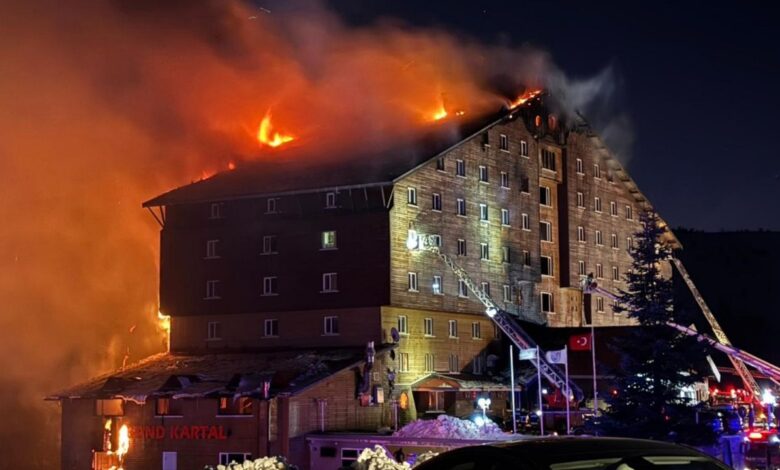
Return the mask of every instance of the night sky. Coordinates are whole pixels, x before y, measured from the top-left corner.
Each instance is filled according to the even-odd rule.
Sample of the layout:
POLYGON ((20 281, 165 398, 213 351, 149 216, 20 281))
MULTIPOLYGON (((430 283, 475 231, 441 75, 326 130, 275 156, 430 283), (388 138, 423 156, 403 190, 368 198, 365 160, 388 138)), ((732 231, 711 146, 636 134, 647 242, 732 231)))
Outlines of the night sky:
POLYGON ((391 16, 414 26, 438 27, 490 43, 529 44, 549 51, 557 65, 571 78, 594 76, 610 64, 616 69, 621 90, 619 108, 631 117, 634 141, 627 165, 628 171, 669 224, 711 231, 767 228, 780 231, 780 158, 775 142, 776 124, 780 101, 777 73, 780 69, 780 42, 776 29, 780 16, 771 2, 623 2, 510 1, 474 1, 446 2, 351 0, 330 3, 350 24, 365 25, 391 16))

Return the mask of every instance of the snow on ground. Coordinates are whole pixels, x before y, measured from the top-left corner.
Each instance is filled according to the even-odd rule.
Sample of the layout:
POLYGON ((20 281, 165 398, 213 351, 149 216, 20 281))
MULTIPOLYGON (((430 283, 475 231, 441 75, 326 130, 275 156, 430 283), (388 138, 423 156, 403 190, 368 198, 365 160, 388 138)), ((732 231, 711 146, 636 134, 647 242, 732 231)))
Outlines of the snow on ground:
POLYGON ((415 420, 406 425, 393 434, 394 436, 407 437, 443 438, 456 439, 505 439, 511 436, 505 433, 493 422, 489 420, 483 425, 479 426, 471 421, 445 415, 439 415, 436 419, 430 420, 415 420))

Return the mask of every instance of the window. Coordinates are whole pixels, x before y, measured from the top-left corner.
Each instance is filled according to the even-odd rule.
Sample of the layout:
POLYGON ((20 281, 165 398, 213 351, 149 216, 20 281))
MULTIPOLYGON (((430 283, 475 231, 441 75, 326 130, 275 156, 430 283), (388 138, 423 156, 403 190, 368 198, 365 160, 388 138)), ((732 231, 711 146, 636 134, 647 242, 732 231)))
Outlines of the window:
POLYGON ((488 260, 489 258, 489 247, 487 243, 480 243, 480 259, 484 260, 488 260))
POLYGON ((220 397, 218 400, 218 414, 224 416, 228 416, 251 415, 253 412, 253 400, 249 397, 240 397, 236 400, 232 395, 228 397, 220 397))
POLYGON ((530 218, 528 214, 524 213, 522 214, 521 215, 521 227, 523 230, 530 231, 530 218))
POLYGON ((232 462, 237 462, 235 463, 241 464, 248 460, 252 460, 251 457, 251 453, 233 453, 219 452, 219 464, 227 466, 232 462))
POLYGON ((599 164, 595 163, 597 164, 594 164, 594 178, 599 179, 601 178, 601 176, 599 164))
POLYGON ((602 279, 603 277, 603 268, 602 264, 596 264, 596 276, 598 279, 602 279))
POLYGON ((626 205, 625 208, 625 218, 628 220, 633 220, 633 211, 632 206, 628 205, 626 205))
POLYGON ((632 237, 627 237, 626 240, 626 249, 629 253, 633 246, 633 241, 632 237))
POLYGON ((427 336, 433 336, 433 319, 431 318, 424 318, 424 335, 427 336))
POLYGON ((585 207, 585 203, 584 194, 581 192, 577 192, 577 207, 579 208, 583 208, 585 207))
POLYGON ((542 149, 542 168, 547 170, 556 171, 556 157, 555 153, 546 149, 542 149))
POLYGON ((442 209, 441 195, 438 193, 433 193, 432 196, 432 210, 437 211, 441 211, 442 209))
POLYGON ((481 286, 482 292, 489 296, 491 295, 490 290, 490 283, 485 281, 483 281, 482 283, 481 281, 481 286))
POLYGON ((610 204, 610 215, 613 216, 617 217, 618 215, 617 203, 613 201, 611 201, 610 204))
POLYGON ((412 292, 418 292, 418 282, 417 273, 415 272, 408 272, 408 290, 412 292))
POLYGON ((577 240, 580 242, 585 242, 586 240, 586 233, 584 227, 578 225, 577 230, 577 240))
POLYGON ((463 280, 459 280, 458 283, 458 296, 463 298, 468 297, 468 288, 466 284, 463 280))
POLYGON ((540 204, 546 206, 550 206, 552 205, 551 194, 550 188, 549 188, 545 186, 540 186, 540 204))
POLYGON ((472 334, 472 339, 481 339, 481 323, 479 322, 472 322, 471 328, 472 334))
POLYGON ((436 247, 441 248, 442 244, 442 239, 441 235, 437 234, 434 234, 430 235, 430 241, 432 245, 436 247))
POLYGON ((325 316, 323 326, 323 335, 339 335, 339 325, 338 316, 325 316))
POLYGON ((542 312, 546 313, 550 313, 554 312, 554 306, 553 297, 551 293, 541 292, 541 308, 542 312))
POLYGON ((482 182, 486 183, 489 181, 488 178, 488 170, 486 166, 480 164, 479 169, 479 181, 482 182))
POLYGON ((613 249, 617 249, 619 248, 618 243, 618 239, 617 234, 612 233, 611 236, 611 246, 613 249))
POLYGON ((465 201, 464 199, 458 198, 456 204, 457 215, 462 216, 466 216, 466 206, 465 201))
POLYGON ((458 336, 458 329, 457 320, 449 320, 448 323, 448 327, 449 337, 452 338, 457 338, 458 336))
POLYGON ((326 192, 325 204, 325 208, 330 209, 335 208, 337 207, 336 202, 336 193, 334 192, 328 192, 327 194, 326 192))
POLYGON ((600 213, 602 212, 602 203, 600 197, 594 197, 594 208, 595 212, 600 213))
POLYGON ((540 239, 543 241, 552 241, 552 227, 549 222, 541 221, 540 224, 540 239))
POLYGON ((541 264, 541 274, 547 276, 553 276, 553 267, 552 258, 547 256, 541 256, 540 260, 541 264))
POLYGON ((467 176, 466 175, 466 171, 465 162, 462 160, 456 160, 456 176, 463 177, 467 176))
POLYGON ((481 134, 481 142, 483 147, 489 147, 490 145, 489 137, 489 133, 487 132, 485 132, 481 134))
POLYGON ((450 373, 456 373, 460 372, 459 361, 458 355, 454 354, 450 354, 449 359, 449 365, 448 363, 450 373))
POLYGON ((509 188, 509 176, 507 172, 501 172, 500 175, 500 184, 502 188, 509 188))
POLYGON ((219 290, 219 286, 220 280, 206 280, 206 292, 205 299, 208 300, 220 299, 219 290))
POLYGON ((217 238, 212 240, 207 240, 206 245, 206 254, 205 259, 211 259, 220 258, 217 251, 217 248, 219 241, 217 238))
POLYGON ((433 294, 438 295, 442 295, 443 293, 442 277, 439 275, 434 275, 433 277, 432 286, 432 290, 433 294))
POLYGON ((576 160, 576 173, 579 174, 584 174, 584 170, 583 163, 582 159, 578 158, 576 160))
POLYGON ((511 289, 510 285, 504 284, 502 287, 503 301, 507 303, 510 303, 512 299, 511 293, 511 289))
POLYGON ((333 272, 329 273, 322 273, 322 291, 320 292, 327 293, 338 292, 338 273, 333 272))
POLYGON ((586 266, 584 261, 583 260, 579 260, 578 263, 578 274, 582 276, 586 275, 586 266))
POLYGON ((501 209, 501 225, 509 226, 509 209, 501 209))
POLYGON ((323 231, 321 234, 321 250, 330 250, 337 249, 337 235, 336 231, 323 231))
POLYGON ((599 296, 597 296, 596 299, 596 308, 597 312, 604 312, 604 298, 599 296))
POLYGON ((124 416, 124 401, 121 399, 95 399, 95 414, 99 416, 124 416))
POLYGON ((264 322, 264 332, 263 337, 279 337, 279 332, 278 319, 265 319, 264 322))
POLYGON ((467 250, 466 241, 462 239, 458 239, 457 242, 457 255, 460 256, 466 256, 467 254, 467 250))
POLYGON ((274 214, 278 212, 278 203, 279 199, 277 198, 268 198, 266 201, 266 213, 269 214, 274 214))
POLYGON ((595 232, 595 244, 599 246, 602 246, 603 244, 603 236, 601 231, 597 230, 595 232))
POLYGON ((441 157, 436 160, 436 170, 441 171, 445 171, 445 164, 444 159, 445 158, 441 157))
POLYGON ((481 204, 479 205, 480 209, 480 220, 485 222, 488 221, 488 206, 485 204, 481 204))
POLYGON ((408 372, 409 370, 409 354, 407 353, 401 352, 403 353, 399 353, 399 368, 400 372, 408 372))
POLYGON ((615 281, 620 281, 619 270, 617 266, 612 266, 612 279, 615 281))
POLYGON ((499 150, 505 151, 509 151, 509 144, 507 135, 503 134, 500 134, 499 145, 499 150))
POLYGON ((527 266, 531 266, 531 256, 529 251, 523 249, 522 254, 523 265, 527 266))
POLYGON ((501 251, 502 255, 501 261, 504 263, 510 263, 511 261, 511 254, 510 247, 508 246, 503 246, 501 251))
POLYGON ((431 372, 433 371, 435 366, 434 361, 434 355, 430 353, 426 353, 425 356, 425 372, 431 372))
POLYGON ((278 278, 274 276, 272 277, 263 277, 263 296, 273 296, 278 295, 278 278))
POLYGON ((525 140, 521 140, 520 145, 520 155, 524 157, 528 157, 528 145, 526 141, 525 140))
POLYGON ((224 203, 214 203, 210 204, 210 213, 209 218, 212 219, 221 219, 223 216, 224 203))
POLYGON ((278 254, 277 239, 277 235, 267 235, 263 236, 262 243, 262 254, 266 255, 269 254, 278 254))
POLYGON ((397 325, 398 330, 399 334, 403 334, 404 335, 408 334, 408 317, 405 315, 399 315, 397 325))
POLYGON ((218 340, 222 339, 221 330, 221 322, 208 322, 207 327, 207 340, 218 340))
POLYGON ((530 193, 530 187, 529 178, 526 176, 521 176, 520 180, 521 186, 521 192, 526 194, 530 193))
POLYGON ((417 204, 417 193, 416 188, 410 187, 408 188, 407 189, 407 203, 410 205, 416 206, 417 204))
POLYGON ((155 408, 155 416, 183 416, 182 401, 177 399, 173 399, 166 397, 161 397, 156 399, 155 408))

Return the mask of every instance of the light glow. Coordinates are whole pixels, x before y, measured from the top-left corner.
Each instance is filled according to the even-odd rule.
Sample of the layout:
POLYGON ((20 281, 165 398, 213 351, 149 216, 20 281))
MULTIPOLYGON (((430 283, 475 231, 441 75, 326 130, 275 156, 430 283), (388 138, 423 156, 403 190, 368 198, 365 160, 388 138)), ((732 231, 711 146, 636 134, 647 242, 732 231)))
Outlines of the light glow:
POLYGON ((269 109, 263 118, 258 129, 257 135, 257 139, 260 144, 274 148, 278 147, 286 143, 293 141, 295 137, 289 134, 284 134, 274 130, 271 121, 272 116, 270 109, 269 109))
POLYGON ((408 237, 406 243, 408 249, 411 250, 418 248, 419 244, 419 237, 415 229, 409 229, 408 233, 408 237))
POLYGON ((491 308, 487 308, 485 312, 490 318, 492 318, 497 314, 497 310, 495 308, 489 307, 491 308))

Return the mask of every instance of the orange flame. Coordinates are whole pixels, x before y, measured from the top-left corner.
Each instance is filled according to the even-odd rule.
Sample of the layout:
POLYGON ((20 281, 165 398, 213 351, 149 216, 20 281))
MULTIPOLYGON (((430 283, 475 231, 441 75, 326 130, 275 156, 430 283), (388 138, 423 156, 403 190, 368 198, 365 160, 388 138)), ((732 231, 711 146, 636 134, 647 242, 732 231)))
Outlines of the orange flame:
POLYGON ((526 91, 520 96, 515 100, 510 103, 510 109, 515 108, 523 104, 536 97, 543 92, 541 89, 537 89, 531 90, 526 91))
POLYGON ((294 140, 294 136, 287 134, 283 134, 277 131, 273 131, 271 120, 272 116, 269 108, 261 122, 257 134, 257 139, 261 145, 266 145, 275 148, 294 140))
POLYGON ((171 319, 170 315, 166 315, 162 313, 162 312, 158 310, 157 315, 158 324, 158 328, 165 334, 167 348, 171 347, 170 346, 171 319))
POLYGON ((124 455, 126 455, 129 450, 130 443, 129 432, 127 425, 123 424, 119 430, 118 439, 118 445, 116 453, 119 457, 121 462, 124 455))

